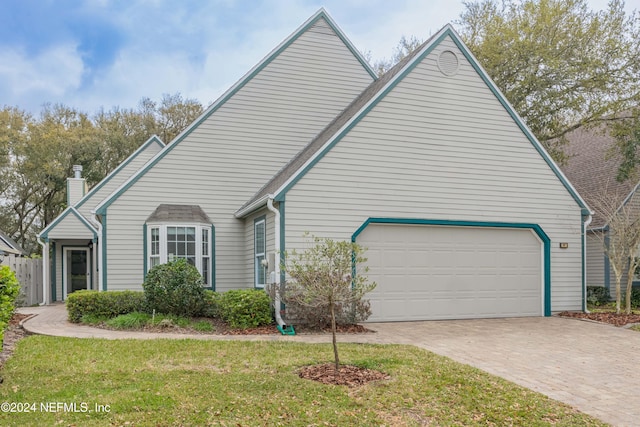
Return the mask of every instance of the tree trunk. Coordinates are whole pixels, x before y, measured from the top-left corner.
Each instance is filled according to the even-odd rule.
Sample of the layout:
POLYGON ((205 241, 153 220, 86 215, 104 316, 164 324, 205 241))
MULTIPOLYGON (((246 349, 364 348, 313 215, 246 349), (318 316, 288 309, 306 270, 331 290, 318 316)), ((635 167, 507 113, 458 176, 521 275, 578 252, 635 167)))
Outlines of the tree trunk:
POLYGON ((339 371, 339 365, 340 367, 339 358, 337 345, 336 334, 336 324, 335 309, 335 305, 332 301, 331 306, 331 321, 332 337, 332 341, 334 353, 335 361, 335 370, 336 376, 339 371))
POLYGON ((626 314, 631 314, 631 297, 633 281, 634 273, 638 265, 635 261, 629 260, 629 266, 627 274, 627 280, 625 296, 625 310, 626 314))
POLYGON ((616 294, 616 313, 620 315, 621 307, 621 280, 622 278, 620 278, 616 271, 616 284, 615 288, 616 294))

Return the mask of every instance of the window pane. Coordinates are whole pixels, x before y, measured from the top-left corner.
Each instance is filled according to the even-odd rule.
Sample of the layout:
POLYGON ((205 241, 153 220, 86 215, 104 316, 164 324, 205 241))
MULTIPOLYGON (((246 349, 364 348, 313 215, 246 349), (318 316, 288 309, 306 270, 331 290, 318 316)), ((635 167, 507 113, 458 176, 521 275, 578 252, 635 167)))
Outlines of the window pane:
POLYGON ((195 242, 196 238, 196 231, 195 227, 186 227, 185 230, 186 237, 187 241, 191 241, 195 242))
POLYGON ((196 243, 194 242, 187 242, 187 250, 186 255, 195 256, 196 250, 196 243))
POLYGON ((176 227, 167 227, 167 240, 170 241, 175 241, 176 239, 176 234, 177 232, 176 227))
POLYGON ((159 265, 160 262, 159 257, 151 257, 150 260, 150 268, 154 267, 155 266, 159 265))
POLYGON ((194 266, 195 266, 195 257, 188 257, 186 258, 188 263, 194 266))
POLYGON ((263 220, 262 222, 256 223, 255 228, 255 250, 256 254, 265 252, 265 225, 263 220))
POLYGON ((176 254, 177 256, 182 257, 186 256, 187 255, 186 250, 186 242, 182 241, 178 241, 176 244, 176 249, 177 247, 176 254))
POLYGON ((209 255, 209 230, 207 229, 203 229, 202 232, 202 255, 205 256, 209 255))
POLYGON ((263 256, 257 256, 256 259, 256 279, 257 285, 265 285, 266 283, 266 276, 267 272, 265 267, 262 266, 262 261, 266 258, 263 256))
POLYGON ((176 242, 168 242, 167 245, 167 253, 169 261, 172 261, 173 259, 177 254, 177 246, 176 242))
POLYGON ((202 261, 202 269, 203 269, 202 273, 204 284, 208 285, 209 283, 209 258, 203 258, 202 261))
POLYGON ((176 230, 176 240, 179 241, 184 241, 186 240, 185 235, 185 227, 177 227, 176 230))

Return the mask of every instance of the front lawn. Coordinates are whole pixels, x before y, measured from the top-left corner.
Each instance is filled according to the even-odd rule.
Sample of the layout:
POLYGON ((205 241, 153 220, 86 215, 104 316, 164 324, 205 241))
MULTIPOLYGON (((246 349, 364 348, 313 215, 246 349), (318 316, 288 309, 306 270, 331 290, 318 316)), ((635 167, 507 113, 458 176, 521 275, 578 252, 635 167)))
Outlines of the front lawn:
POLYGON ((129 425, 133 426, 202 425, 238 426, 275 425, 334 425, 338 426, 405 425, 550 425, 579 426, 605 424, 544 396, 478 370, 411 346, 341 344, 341 357, 344 363, 382 371, 390 375, 391 379, 352 389, 342 386, 331 386, 299 378, 296 372, 303 366, 331 361, 331 345, 276 342, 170 340, 112 340, 80 339, 33 336, 20 341, 13 356, 1 371, 4 381, 0 388, 0 401, 9 403, 16 410, 32 404, 29 413, 16 413, 0 412, 0 425, 13 426, 36 425, 129 425))

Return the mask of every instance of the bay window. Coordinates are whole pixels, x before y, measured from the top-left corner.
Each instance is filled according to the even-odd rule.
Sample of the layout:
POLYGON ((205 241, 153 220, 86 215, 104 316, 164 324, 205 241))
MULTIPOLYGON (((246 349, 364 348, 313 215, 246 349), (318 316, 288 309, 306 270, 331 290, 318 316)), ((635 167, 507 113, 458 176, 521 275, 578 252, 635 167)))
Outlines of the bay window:
POLYGON ((151 268, 157 265, 183 258, 190 264, 196 267, 202 276, 205 285, 211 286, 211 226, 199 224, 148 224, 148 251, 148 267, 151 268))

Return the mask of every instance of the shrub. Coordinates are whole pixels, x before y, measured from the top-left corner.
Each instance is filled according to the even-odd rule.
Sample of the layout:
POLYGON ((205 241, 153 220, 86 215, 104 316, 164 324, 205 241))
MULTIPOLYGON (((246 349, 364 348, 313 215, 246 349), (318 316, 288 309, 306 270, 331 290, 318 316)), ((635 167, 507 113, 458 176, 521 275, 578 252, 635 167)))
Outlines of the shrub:
POLYGON ((205 289, 204 293, 203 304, 203 309, 201 315, 205 317, 212 318, 216 318, 220 317, 220 312, 219 305, 220 299, 222 294, 218 293, 214 291, 205 289))
POLYGON ((231 290, 221 294, 218 303, 219 311, 221 318, 227 322, 230 327, 243 329, 271 324, 272 322, 271 306, 269 297, 264 291, 260 290, 247 289, 245 290, 231 290))
POLYGON ((640 288, 638 287, 634 287, 633 289, 632 287, 631 302, 631 306, 636 309, 640 308, 640 288))
POLYGON ((0 347, 1 345, 5 330, 15 310, 15 306, 16 300, 20 292, 20 285, 13 271, 7 266, 0 266, 0 347))
POLYGON ((607 288, 602 286, 587 286, 587 302, 593 305, 598 306, 603 305, 608 303, 610 299, 609 293, 607 288))
POLYGON ((204 308, 205 291, 202 278, 197 269, 184 259, 178 259, 171 262, 153 267, 148 273, 143 286, 148 310, 154 310, 159 313, 183 316, 197 316, 201 314, 204 308))
POLYGON ((96 318, 112 318, 121 315, 143 310, 145 301, 144 294, 138 291, 112 291, 102 292, 91 290, 82 290, 71 293, 67 298, 66 303, 69 321, 76 323, 80 322, 84 316, 88 316, 96 318))

